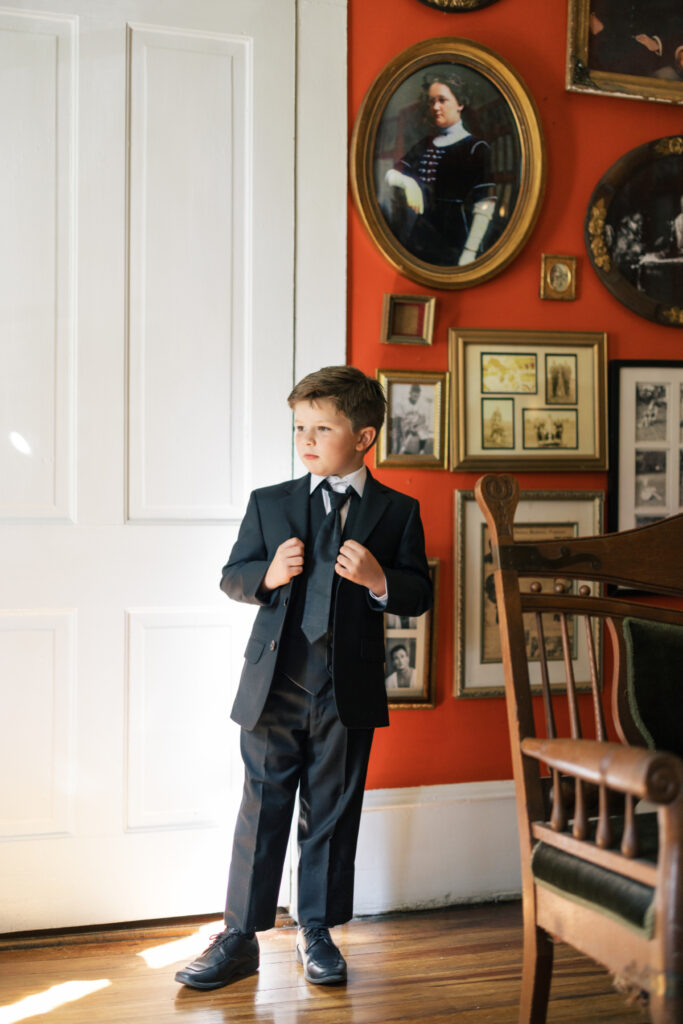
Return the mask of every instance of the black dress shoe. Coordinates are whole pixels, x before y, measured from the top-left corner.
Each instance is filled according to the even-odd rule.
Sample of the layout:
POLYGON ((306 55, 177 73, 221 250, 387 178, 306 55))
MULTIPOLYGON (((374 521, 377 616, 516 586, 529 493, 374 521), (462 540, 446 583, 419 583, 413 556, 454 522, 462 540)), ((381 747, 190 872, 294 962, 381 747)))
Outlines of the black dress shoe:
POLYGON ((203 990, 215 989, 255 973, 259 966, 259 949, 258 942, 254 935, 246 935, 234 928, 230 928, 212 937, 211 944, 199 957, 175 975, 176 981, 190 987, 203 990))
POLYGON ((297 935, 297 960, 304 965, 304 976, 306 980, 314 984, 330 985, 344 983, 347 979, 347 966, 344 958, 332 940, 328 928, 324 927, 300 928, 297 935))

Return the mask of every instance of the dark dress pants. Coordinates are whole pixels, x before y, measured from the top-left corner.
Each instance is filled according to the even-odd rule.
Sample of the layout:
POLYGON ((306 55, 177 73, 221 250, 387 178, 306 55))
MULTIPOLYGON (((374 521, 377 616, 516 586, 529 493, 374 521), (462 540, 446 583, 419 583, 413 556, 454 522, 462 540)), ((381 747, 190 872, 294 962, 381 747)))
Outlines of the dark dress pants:
POLYGON ((241 733, 241 750, 245 768, 244 792, 236 825, 225 912, 225 924, 245 932, 265 930, 273 926, 297 788, 299 793, 298 850, 298 925, 332 927, 349 920, 353 912, 354 864, 366 774, 373 734, 373 729, 347 729, 338 718, 331 679, 317 696, 309 693, 281 674, 276 674, 265 708, 255 729, 241 733))

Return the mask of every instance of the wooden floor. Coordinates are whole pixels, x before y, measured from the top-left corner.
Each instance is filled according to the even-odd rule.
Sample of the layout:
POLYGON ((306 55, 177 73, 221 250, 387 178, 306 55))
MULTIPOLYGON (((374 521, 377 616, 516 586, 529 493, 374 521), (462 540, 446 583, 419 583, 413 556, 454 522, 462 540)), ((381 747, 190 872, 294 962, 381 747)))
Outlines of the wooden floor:
MULTIPOLYGON (((203 994, 175 984, 174 972, 205 947, 209 933, 220 929, 220 924, 206 925, 203 931, 161 928, 148 933, 126 933, 78 937, 78 942, 32 948, 0 949, 0 1024, 29 1020, 58 1024, 305 1024, 390 1024, 396 1022, 479 1024, 516 1024, 521 962, 521 915, 518 903, 392 915, 354 921, 332 932, 347 958, 350 978, 346 987, 318 987, 307 984, 294 957, 295 929, 282 926, 261 935, 261 968, 257 975, 220 990, 203 994), (42 1000, 69 1000, 49 1009, 42 1000)), ((548 1024, 641 1024, 647 1018, 613 989, 609 977, 596 964, 558 945, 548 1024)))

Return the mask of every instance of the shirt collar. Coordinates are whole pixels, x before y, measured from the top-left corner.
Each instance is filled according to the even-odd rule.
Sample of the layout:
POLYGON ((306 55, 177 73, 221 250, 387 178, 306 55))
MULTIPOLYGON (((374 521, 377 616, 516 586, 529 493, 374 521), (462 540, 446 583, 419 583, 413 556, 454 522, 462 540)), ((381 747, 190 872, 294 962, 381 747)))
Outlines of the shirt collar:
POLYGON ((335 485, 343 484, 354 489, 361 498, 367 478, 367 466, 363 463, 359 469, 343 477, 332 475, 328 477, 321 476, 311 473, 310 476, 310 494, 326 479, 328 480, 333 489, 343 490, 335 485))
POLYGON ((444 131, 433 138, 433 144, 438 147, 442 147, 450 145, 460 140, 469 136, 470 134, 465 128, 461 120, 448 127, 444 131))

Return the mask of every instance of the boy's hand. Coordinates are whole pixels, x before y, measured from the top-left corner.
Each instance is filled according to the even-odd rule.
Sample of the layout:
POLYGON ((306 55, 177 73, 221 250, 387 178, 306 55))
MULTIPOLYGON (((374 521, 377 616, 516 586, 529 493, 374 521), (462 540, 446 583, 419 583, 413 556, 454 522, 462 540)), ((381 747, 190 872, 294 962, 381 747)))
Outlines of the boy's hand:
POLYGON ((289 582, 291 578, 303 572, 304 558, 304 543, 300 539, 292 537, 282 543, 277 549, 274 557, 267 570, 261 587, 265 590, 272 591, 289 582))
POLYGON ((367 588, 374 594, 381 596, 386 592, 386 580, 384 572, 380 565, 370 551, 355 540, 350 539, 345 541, 340 550, 335 567, 336 573, 342 577, 367 588))

